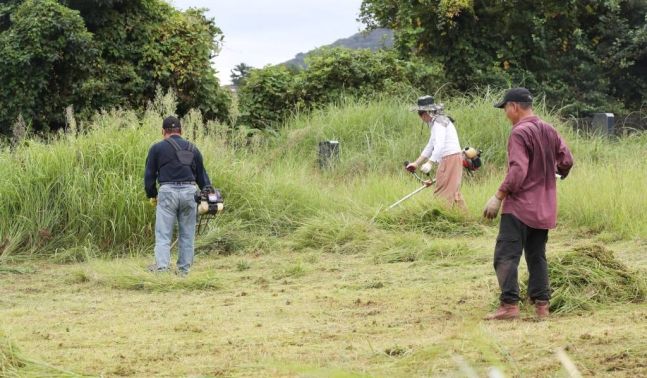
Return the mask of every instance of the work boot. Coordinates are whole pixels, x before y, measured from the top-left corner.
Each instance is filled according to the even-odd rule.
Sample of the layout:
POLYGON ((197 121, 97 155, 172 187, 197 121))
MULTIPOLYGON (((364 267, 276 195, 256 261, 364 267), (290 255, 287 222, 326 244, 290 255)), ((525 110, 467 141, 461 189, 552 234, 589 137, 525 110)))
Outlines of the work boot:
POLYGON ((536 316, 540 319, 544 319, 548 318, 549 314, 549 301, 543 300, 535 300, 534 303, 536 316))
POLYGON ((520 311, 519 309, 519 305, 515 303, 513 304, 501 303, 500 307, 493 313, 489 314, 483 319, 488 320, 507 320, 518 319, 520 311))

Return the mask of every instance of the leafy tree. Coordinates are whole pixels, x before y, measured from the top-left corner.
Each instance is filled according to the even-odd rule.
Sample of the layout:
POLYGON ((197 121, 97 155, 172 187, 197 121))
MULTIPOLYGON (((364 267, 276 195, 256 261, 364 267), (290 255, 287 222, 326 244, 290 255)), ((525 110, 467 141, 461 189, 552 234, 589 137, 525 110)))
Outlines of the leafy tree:
POLYGON ((230 77, 233 85, 239 86, 243 86, 247 77, 248 77, 253 67, 250 66, 243 62, 235 66, 231 71, 230 77))
POLYGON ((222 33, 212 20, 205 17, 202 10, 191 9, 181 13, 163 1, 155 0, 66 0, 68 6, 79 10, 101 48, 101 59, 97 66, 93 81, 88 84, 95 94, 92 108, 119 106, 143 107, 154 95, 157 87, 173 88, 178 96, 178 112, 181 116, 191 108, 199 108, 207 119, 227 119, 230 100, 226 92, 221 89, 210 60, 219 53, 222 33))
POLYGON ((51 124, 55 126, 64 124, 64 110, 67 105, 74 103, 83 103, 85 95, 82 83, 90 75, 90 65, 98 56, 91 35, 86 29, 83 21, 78 12, 65 7, 52 0, 27 0, 15 8, 11 18, 11 23, 0 35, 0 80, 3 84, 3 89, 0 93, 0 123, 3 132, 7 133, 20 114, 32 122, 38 129, 51 124))
POLYGON ((300 101, 297 86, 297 77, 290 72, 284 65, 270 66, 261 69, 253 69, 239 93, 241 114, 240 118, 241 123, 248 124, 260 129, 270 128, 276 123, 284 119, 290 112, 298 107, 300 101))
MULTIPOLYGON (((218 118, 222 121, 227 119, 230 102, 228 92, 221 88, 214 69, 211 65, 211 60, 219 50, 219 43, 222 39, 222 33, 215 25, 213 20, 205 18, 202 11, 191 9, 184 13, 175 12, 162 23, 158 35, 153 44, 159 51, 147 50, 152 55, 144 54, 144 61, 148 60, 152 75, 148 81, 164 87, 174 88, 178 96, 178 113, 182 115, 188 112, 192 108, 199 109, 205 118, 210 119, 218 118), (217 43, 215 37, 219 38, 217 43)), ((152 88, 147 87, 147 92, 153 95, 152 88)))
POLYGON ((181 116, 191 108, 198 108, 207 119, 227 119, 230 97, 220 86, 210 61, 219 52, 222 33, 212 20, 205 17, 202 10, 191 9, 182 13, 161 0, 10 0, 0 5, 0 77, 5 85, 2 104, 7 104, 0 111, 1 131, 6 133, 10 125, 20 114, 36 128, 59 127, 63 121, 63 108, 72 104, 79 115, 88 116, 99 109, 113 107, 142 108, 155 96, 156 87, 173 88, 178 96, 178 112, 181 116))
POLYGON ((570 112, 597 110, 617 99, 629 106, 639 106, 646 100, 647 76, 644 69, 647 65, 646 22, 647 1, 639 0, 608 0, 604 1, 556 0, 534 2, 493 0, 433 0, 417 1, 363 0, 360 18, 370 27, 390 27, 396 30, 396 45, 403 57, 418 56, 437 60, 443 64, 446 76, 458 90, 467 90, 477 85, 490 84, 499 86, 524 85, 538 92, 546 92, 551 100, 562 99, 571 105, 570 112))

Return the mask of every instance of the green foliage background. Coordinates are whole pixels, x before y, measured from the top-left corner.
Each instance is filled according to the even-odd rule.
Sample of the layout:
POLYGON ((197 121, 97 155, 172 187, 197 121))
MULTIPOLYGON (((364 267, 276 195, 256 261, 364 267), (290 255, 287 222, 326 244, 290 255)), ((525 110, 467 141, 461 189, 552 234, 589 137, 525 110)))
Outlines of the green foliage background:
POLYGON ((36 130, 61 127, 65 124, 64 109, 73 104, 77 114, 88 117, 98 110, 119 107, 143 109, 148 101, 154 97, 157 87, 174 89, 178 97, 178 113, 182 115, 192 108, 199 109, 206 118, 226 120, 228 116, 230 101, 228 93, 221 89, 210 60, 219 52, 222 33, 212 20, 206 18, 202 11, 193 9, 181 12, 160 0, 13 0, 0 5, 0 80, 3 84, 3 90, 0 94, 0 132, 7 133, 20 114, 36 130))
POLYGON ((637 110, 647 102, 647 2, 643 0, 607 0, 603 1, 555 0, 529 2, 518 0, 509 1, 497 0, 474 1, 470 0, 363 0, 360 18, 370 27, 390 27, 396 31, 396 45, 402 57, 418 56, 441 62, 446 76, 454 88, 464 91, 487 85, 498 87, 525 86, 535 93, 544 93, 552 105, 569 114, 628 109, 637 110))
POLYGON ((288 116, 297 111, 322 107, 346 97, 365 99, 375 98, 385 94, 398 97, 415 95, 420 90, 435 91, 442 83, 442 70, 438 64, 427 64, 416 58, 405 60, 399 59, 394 51, 383 50, 371 51, 367 49, 324 48, 316 51, 306 57, 307 68, 301 70, 281 65, 252 70, 239 93, 241 117, 240 122, 256 128, 268 128, 275 127, 288 116))

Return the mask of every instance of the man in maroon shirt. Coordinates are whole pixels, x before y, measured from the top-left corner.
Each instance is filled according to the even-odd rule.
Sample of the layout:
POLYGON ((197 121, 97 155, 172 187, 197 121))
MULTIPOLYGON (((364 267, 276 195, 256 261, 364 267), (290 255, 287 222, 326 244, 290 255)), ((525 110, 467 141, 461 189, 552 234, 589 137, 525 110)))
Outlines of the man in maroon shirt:
POLYGON ((513 125, 508 142, 508 168, 506 176, 495 195, 488 200, 483 216, 494 220, 503 204, 499 231, 494 252, 494 266, 501 292, 500 299, 501 304, 497 311, 487 316, 487 320, 516 319, 519 315, 519 302, 518 267, 523 249, 529 272, 528 295, 539 318, 548 317, 550 293, 547 264, 545 252, 548 230, 556 227, 557 202, 556 197, 556 173, 563 179, 567 176, 573 164, 573 158, 568 148, 559 134, 552 126, 534 115, 532 108, 533 97, 526 88, 513 88, 506 92, 503 99, 495 107, 504 109, 507 117, 513 125))

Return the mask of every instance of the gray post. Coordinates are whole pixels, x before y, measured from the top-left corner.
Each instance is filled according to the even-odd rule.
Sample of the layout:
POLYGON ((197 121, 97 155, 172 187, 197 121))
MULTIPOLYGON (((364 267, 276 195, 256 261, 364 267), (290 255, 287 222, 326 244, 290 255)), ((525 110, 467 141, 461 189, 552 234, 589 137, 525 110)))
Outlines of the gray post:
POLYGON ((601 134, 601 135, 612 136, 615 134, 615 119, 613 113, 594 113, 592 121, 592 127, 594 131, 601 134))
POLYGON ((334 162, 339 160, 339 145, 340 145, 338 141, 323 141, 319 143, 318 156, 318 160, 320 168, 324 169, 330 167, 334 162))

